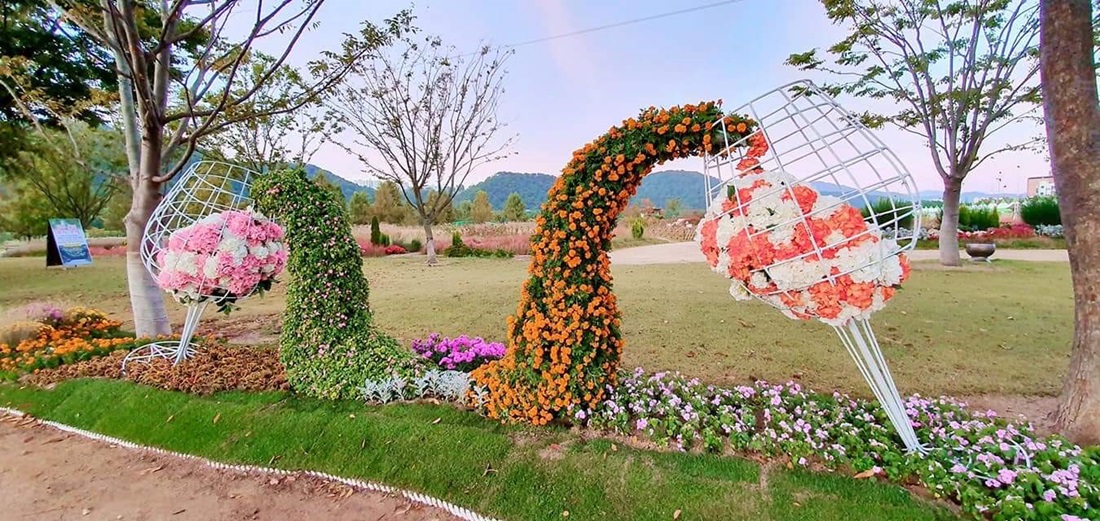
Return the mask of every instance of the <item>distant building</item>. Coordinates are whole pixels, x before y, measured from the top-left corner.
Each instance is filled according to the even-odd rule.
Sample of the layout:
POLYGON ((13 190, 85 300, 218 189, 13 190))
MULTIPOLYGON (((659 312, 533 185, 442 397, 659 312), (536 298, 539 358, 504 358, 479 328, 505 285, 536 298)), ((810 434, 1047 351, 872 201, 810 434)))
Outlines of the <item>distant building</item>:
POLYGON ((1055 195, 1055 188, 1053 176, 1045 176, 1043 177, 1032 177, 1027 179, 1027 197, 1047 196, 1051 196, 1055 195))

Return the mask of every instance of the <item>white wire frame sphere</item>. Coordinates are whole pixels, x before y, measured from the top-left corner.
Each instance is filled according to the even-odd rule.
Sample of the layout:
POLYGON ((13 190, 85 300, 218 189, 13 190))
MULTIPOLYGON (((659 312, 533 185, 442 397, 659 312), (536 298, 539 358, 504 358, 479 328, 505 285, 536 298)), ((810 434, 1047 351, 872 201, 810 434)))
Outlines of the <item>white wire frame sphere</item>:
MULTIPOLYGON (((737 169, 755 133, 762 135, 770 148, 758 161, 764 173, 781 172, 793 177, 793 183, 774 188, 764 196, 787 190, 793 200, 795 186, 808 186, 823 196, 833 196, 839 201, 832 205, 801 214, 771 228, 740 232, 752 238, 778 229, 809 225, 810 218, 827 216, 841 205, 849 205, 857 209, 872 208, 877 204, 881 212, 870 211, 865 218, 867 229, 860 234, 833 241, 821 241, 810 235, 812 248, 796 256, 753 270, 759 272, 788 263, 821 259, 825 250, 840 247, 871 234, 897 242, 877 241, 881 249, 876 259, 882 266, 886 260, 914 250, 920 227, 921 213, 919 194, 911 175, 899 158, 873 132, 860 122, 858 116, 848 111, 810 81, 802 80, 778 87, 733 110, 733 114, 746 115, 757 123, 756 130, 748 136, 723 128, 715 151, 704 158, 704 178, 709 202, 724 196, 745 172, 737 169), (899 225, 909 220, 913 223, 907 228, 899 225)), ((838 278, 870 266, 856 265, 837 273, 829 273, 826 278, 835 285, 838 278)), ((812 283, 799 288, 780 289, 755 296, 765 297, 808 288, 812 283)), ((746 210, 747 204, 732 190, 737 209, 746 210)), ((774 300, 763 300, 782 309, 774 300)))
MULTIPOLYGON (((153 212, 146 226, 140 251, 142 263, 155 280, 164 269, 173 267, 161 265, 161 252, 166 250, 172 233, 185 228, 209 216, 232 210, 244 211, 254 205, 250 193, 251 182, 258 174, 252 170, 235 165, 216 161, 199 161, 192 164, 169 189, 153 212)), ((201 297, 216 298, 223 295, 202 294, 201 297)), ((248 295, 235 295, 240 299, 248 295)), ((227 292, 229 288, 219 288, 227 292)))

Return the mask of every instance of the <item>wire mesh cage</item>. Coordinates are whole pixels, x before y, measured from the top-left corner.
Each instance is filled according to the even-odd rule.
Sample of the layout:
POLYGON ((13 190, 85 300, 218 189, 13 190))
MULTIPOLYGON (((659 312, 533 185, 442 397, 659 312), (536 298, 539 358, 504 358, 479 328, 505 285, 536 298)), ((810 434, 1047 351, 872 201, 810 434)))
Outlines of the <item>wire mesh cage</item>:
POLYGON ((833 326, 909 450, 921 450, 868 319, 891 298, 910 273, 906 253, 915 247, 920 220, 919 195, 910 173, 892 151, 852 114, 810 81, 798 81, 772 90, 732 111, 756 122, 755 130, 749 134, 724 129, 716 150, 704 158, 706 191, 711 204, 695 235, 713 270, 731 280, 730 294, 740 300, 759 299, 794 319, 816 319, 833 326))
POLYGON ((282 230, 251 210, 250 184, 256 173, 240 166, 214 161, 199 161, 191 165, 169 189, 152 214, 145 229, 140 252, 143 264, 158 285, 187 306, 187 314, 180 340, 155 342, 130 353, 122 364, 166 357, 177 363, 194 354, 196 348, 191 342, 201 314, 209 304, 225 307, 264 288, 262 283, 281 268, 279 261, 286 257, 274 257, 280 248, 282 230), (267 261, 255 261, 257 256, 267 261))
POLYGON ((231 164, 214 161, 200 161, 192 164, 169 189, 149 220, 144 232, 141 253, 142 262, 151 275, 156 279, 164 268, 159 259, 163 258, 160 254, 167 247, 171 234, 211 215, 230 210, 247 210, 253 203, 250 193, 251 181, 257 174, 251 170, 231 164))

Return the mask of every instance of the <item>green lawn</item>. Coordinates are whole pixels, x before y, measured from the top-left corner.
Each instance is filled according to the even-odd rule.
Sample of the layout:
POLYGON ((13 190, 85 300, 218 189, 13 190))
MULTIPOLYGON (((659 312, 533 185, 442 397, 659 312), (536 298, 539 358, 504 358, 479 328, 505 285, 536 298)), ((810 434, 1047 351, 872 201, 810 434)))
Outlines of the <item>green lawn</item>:
MULTIPOLYGON (((919 265, 908 285, 873 322, 901 391, 929 394, 1001 394, 1052 395, 1058 392, 1068 359, 1073 317, 1068 264, 996 261, 993 266, 946 270, 930 264, 919 265)), ((728 283, 701 264, 618 266, 614 270, 616 290, 624 316, 625 365, 657 370, 678 370, 714 383, 739 383, 755 378, 784 381, 795 377, 819 391, 839 389, 867 396, 866 386, 830 328, 821 324, 793 322, 763 304, 735 302, 727 293, 728 283)), ((526 275, 526 262, 518 259, 442 259, 441 266, 428 268, 416 257, 365 259, 365 271, 371 283, 371 302, 378 325, 405 341, 437 331, 447 335, 470 334, 504 341, 505 318, 515 311, 520 286, 526 275)), ((44 269, 42 259, 0 259, 0 307, 46 298, 99 307, 125 320, 129 313, 122 259, 96 259, 94 266, 64 271, 44 269)), ((270 341, 277 333, 285 288, 278 285, 273 293, 243 303, 243 309, 228 317, 209 313, 200 331, 258 332, 259 341, 270 341)), ((169 304, 178 328, 183 316, 183 306, 169 304)))
POLYGON ((234 393, 203 397, 163 391, 118 381, 77 380, 46 390, 0 384, 0 403, 22 409, 37 416, 140 443, 226 461, 292 469, 309 469, 376 481, 433 495, 486 514, 510 520, 562 519, 567 510, 571 519, 669 520, 680 509, 683 520, 842 520, 873 513, 876 520, 924 520, 953 518, 947 511, 917 499, 901 488, 873 481, 792 470, 776 465, 764 472, 756 463, 738 458, 635 450, 606 440, 585 440, 573 433, 553 428, 532 429, 508 428, 449 406, 403 404, 369 408, 361 403, 316 401, 277 393, 250 394, 234 393))

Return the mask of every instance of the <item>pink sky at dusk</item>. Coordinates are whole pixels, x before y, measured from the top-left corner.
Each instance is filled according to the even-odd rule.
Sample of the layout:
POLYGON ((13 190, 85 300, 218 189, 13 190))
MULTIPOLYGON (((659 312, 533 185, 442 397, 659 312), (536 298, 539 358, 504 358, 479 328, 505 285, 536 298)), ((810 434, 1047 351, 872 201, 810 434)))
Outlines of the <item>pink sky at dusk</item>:
MULTIPOLYGON (((829 23, 818 0, 745 0, 713 8, 566 38, 519 46, 507 64, 506 92, 498 111, 509 132, 519 135, 512 157, 478 168, 467 182, 467 186, 498 171, 537 172, 557 175, 573 151, 602 134, 610 127, 650 105, 667 106, 721 98, 727 111, 771 89, 807 75, 782 64, 789 54, 833 44, 844 32, 829 23)), ((710 3, 706 0, 673 3, 654 0, 535 0, 504 2, 481 0, 425 0, 412 6, 423 34, 434 34, 461 50, 475 50, 479 44, 507 45, 710 3)), ((339 44, 341 34, 354 31, 361 20, 380 21, 410 4, 399 1, 327 0, 319 17, 321 23, 293 53, 300 64, 339 44)), ((1050 174, 1044 153, 1016 152, 991 158, 967 178, 965 191, 1025 192, 1026 178, 1050 174)), ((923 191, 943 188, 924 142, 900 130, 883 130, 879 135, 904 161, 923 191)), ((351 180, 364 181, 359 161, 332 143, 324 145, 311 162, 351 180)), ((702 160, 683 160, 657 168, 702 170, 702 160)), ((1038 126, 1003 131, 1006 139, 1040 134, 1038 126)), ((861 101, 841 98, 840 102, 850 109, 861 109, 861 101)))

